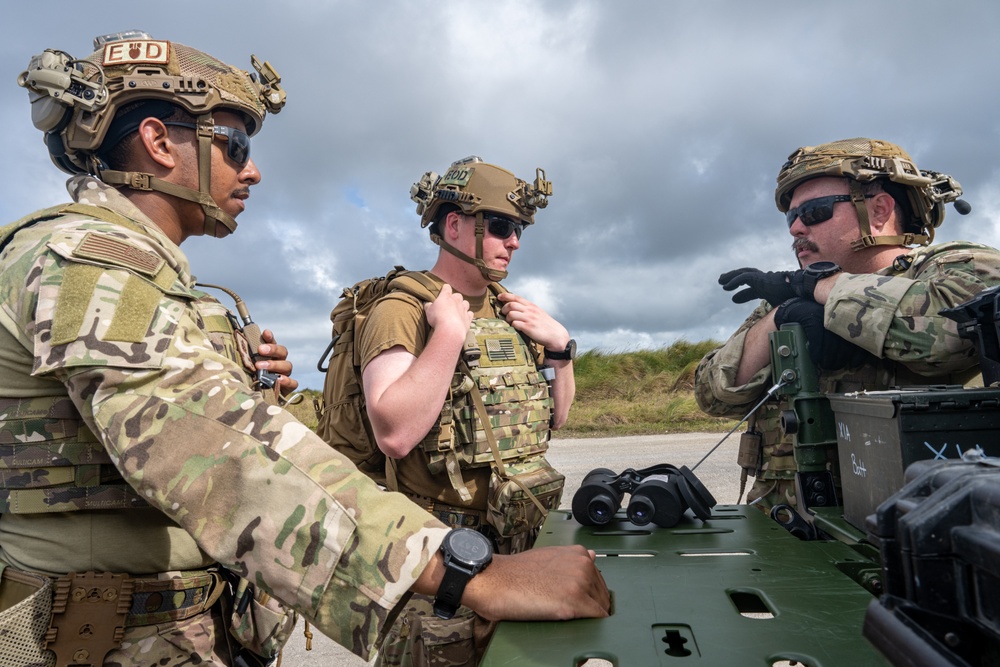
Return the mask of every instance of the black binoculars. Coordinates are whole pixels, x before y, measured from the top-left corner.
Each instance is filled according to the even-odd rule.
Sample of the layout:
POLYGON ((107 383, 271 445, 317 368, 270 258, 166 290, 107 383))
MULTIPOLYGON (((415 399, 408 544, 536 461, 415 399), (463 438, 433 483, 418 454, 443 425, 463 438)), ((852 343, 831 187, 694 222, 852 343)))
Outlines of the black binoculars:
POLYGON ((651 522, 658 526, 667 528, 675 526, 689 507, 702 522, 709 519, 716 500, 691 470, 684 466, 680 468, 667 464, 660 464, 640 470, 628 469, 619 474, 605 468, 593 469, 584 478, 572 501, 572 515, 581 525, 603 525, 609 523, 620 509, 625 493, 631 494, 626 510, 627 517, 633 524, 641 526, 651 522))

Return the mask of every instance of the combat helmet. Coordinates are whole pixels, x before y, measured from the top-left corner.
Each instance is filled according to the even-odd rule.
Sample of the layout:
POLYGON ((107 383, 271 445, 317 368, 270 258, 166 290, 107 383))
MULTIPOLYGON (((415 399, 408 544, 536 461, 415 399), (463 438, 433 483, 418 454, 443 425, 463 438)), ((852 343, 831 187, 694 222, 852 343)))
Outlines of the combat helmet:
POLYGON ((802 147, 793 152, 779 172, 775 197, 777 208, 782 212, 788 212, 793 192, 802 182, 819 177, 846 177, 858 215, 861 238, 851 244, 855 251, 877 245, 928 245, 933 239, 935 230, 945 219, 945 203, 954 202, 956 210, 964 216, 972 208, 959 198, 963 192, 959 183, 948 174, 918 169, 908 153, 894 143, 866 138, 855 138, 814 146, 802 147), (904 234, 895 236, 872 236, 862 184, 877 181, 896 199, 904 213, 904 234))
POLYGON ((213 110, 225 109, 242 115, 249 137, 259 132, 267 112, 276 113, 285 105, 286 95, 272 66, 251 55, 251 62, 260 77, 224 63, 203 52, 175 42, 152 39, 148 33, 132 31, 95 37, 93 54, 78 60, 62 50, 48 49, 31 59, 27 69, 18 76, 18 84, 28 90, 34 126, 45 133, 45 141, 53 163, 69 174, 89 173, 112 185, 119 185, 138 190, 154 190, 201 204, 206 215, 206 234, 214 236, 217 221, 234 231, 237 221, 222 211, 210 195, 210 150, 214 134, 213 110), (102 156, 137 128, 143 119, 152 115, 164 119, 179 107, 196 118, 199 147, 199 191, 169 183, 144 173, 109 170, 102 156))
POLYGON ((431 238, 434 242, 453 255, 476 266, 487 280, 500 281, 506 277, 507 272, 487 268, 483 256, 483 242, 486 226, 484 214, 494 213, 520 221, 525 226, 533 224, 536 209, 545 208, 552 193, 552 185, 541 168, 536 169, 536 179, 530 185, 506 169, 484 162, 477 155, 454 161, 443 177, 433 172, 427 172, 411 187, 410 197, 417 204, 416 211, 421 217, 421 227, 426 227, 439 219, 442 205, 453 204, 466 215, 476 217, 477 257, 472 258, 450 245, 432 228, 431 238))

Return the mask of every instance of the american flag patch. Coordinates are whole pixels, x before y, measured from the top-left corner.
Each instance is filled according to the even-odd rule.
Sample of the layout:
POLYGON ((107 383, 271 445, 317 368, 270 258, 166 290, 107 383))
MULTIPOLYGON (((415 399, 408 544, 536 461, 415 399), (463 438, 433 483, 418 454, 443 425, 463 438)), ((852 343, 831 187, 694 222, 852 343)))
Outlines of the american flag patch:
POLYGON ((152 252, 141 249, 109 235, 92 232, 88 232, 83 240, 73 252, 73 256, 108 263, 131 269, 150 276, 155 275, 166 261, 152 252))
POLYGON ((511 361, 516 359, 516 355, 514 343, 512 339, 508 338, 497 339, 496 337, 485 340, 487 356, 492 361, 511 361))

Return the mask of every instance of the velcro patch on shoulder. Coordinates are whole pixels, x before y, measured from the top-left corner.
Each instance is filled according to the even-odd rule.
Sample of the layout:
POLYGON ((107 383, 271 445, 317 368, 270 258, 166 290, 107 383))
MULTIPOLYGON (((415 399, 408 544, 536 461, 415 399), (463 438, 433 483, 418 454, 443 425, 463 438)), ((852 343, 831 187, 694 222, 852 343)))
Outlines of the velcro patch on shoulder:
POLYGON ((152 252, 144 250, 120 239, 104 234, 92 232, 87 232, 82 241, 73 251, 73 256, 79 258, 122 267, 149 276, 155 276, 159 271, 165 262, 163 258, 152 252))

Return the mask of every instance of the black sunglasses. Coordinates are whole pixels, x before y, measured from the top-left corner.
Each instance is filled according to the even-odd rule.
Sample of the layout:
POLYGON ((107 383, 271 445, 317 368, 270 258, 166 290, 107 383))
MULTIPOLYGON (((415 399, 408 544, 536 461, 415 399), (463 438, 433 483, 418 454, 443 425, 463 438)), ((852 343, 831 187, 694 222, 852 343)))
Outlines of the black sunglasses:
MULTIPOLYGON (((223 135, 227 137, 227 154, 229 158, 241 168, 245 166, 249 160, 250 154, 250 138, 244 131, 234 128, 226 126, 214 125, 213 130, 214 134, 219 135, 223 135)), ((184 127, 192 129, 197 129, 197 125, 192 123, 172 121, 164 121, 164 125, 184 127)))
POLYGON ((494 214, 484 213, 483 218, 487 224, 487 228, 490 233, 498 238, 503 239, 509 238, 512 233, 516 235, 517 239, 520 239, 523 231, 523 224, 506 217, 494 214))
MULTIPOLYGON (((812 226, 826 221, 832 218, 835 204, 852 201, 852 197, 848 195, 829 195, 808 200, 797 207, 789 209, 786 214, 786 220, 789 228, 793 225, 796 219, 800 219, 805 226, 812 226)), ((865 199, 870 198, 875 195, 865 194, 865 199)))

